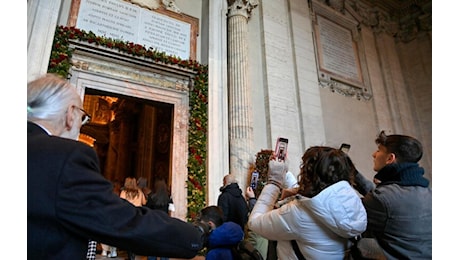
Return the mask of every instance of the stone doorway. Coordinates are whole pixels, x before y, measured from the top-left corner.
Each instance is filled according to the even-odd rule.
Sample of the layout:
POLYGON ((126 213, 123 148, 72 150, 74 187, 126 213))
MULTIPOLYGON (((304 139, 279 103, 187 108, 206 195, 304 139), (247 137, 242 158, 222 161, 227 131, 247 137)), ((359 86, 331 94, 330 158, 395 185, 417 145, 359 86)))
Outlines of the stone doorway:
POLYGON ((151 189, 156 179, 164 179, 170 188, 171 182, 171 167, 170 163, 171 151, 171 135, 173 106, 170 104, 126 96, 93 89, 86 88, 84 98, 84 108, 92 117, 91 122, 82 127, 80 139, 95 148, 99 156, 101 171, 106 178, 112 182, 122 184, 126 177, 146 178, 151 189))
MULTIPOLYGON (((153 176, 152 171, 166 172, 176 210, 171 216, 185 220, 187 215, 187 180, 189 105, 189 90, 193 85, 194 72, 175 67, 154 64, 135 57, 111 50, 79 42, 75 42, 71 47, 74 48, 72 59, 73 66, 70 72, 70 82, 75 85, 84 102, 85 109, 91 110, 91 102, 106 106, 116 98, 123 100, 124 109, 137 115, 134 117, 127 116, 132 122, 125 124, 125 135, 135 139, 140 144, 135 148, 130 147, 129 142, 124 147, 133 153, 133 149, 137 150, 137 155, 127 155, 112 162, 107 152, 104 174, 112 175, 110 168, 115 163, 122 166, 120 171, 136 171, 136 176, 153 176), (169 133, 169 140, 165 137, 164 133, 169 133), (162 158, 152 158, 158 155, 162 158)), ((99 114, 102 120, 107 120, 110 116, 99 114)), ((91 136, 89 129, 86 135, 91 136)), ((121 176, 126 173, 117 173, 121 176)), ((82 129, 83 134, 87 129, 82 129)))

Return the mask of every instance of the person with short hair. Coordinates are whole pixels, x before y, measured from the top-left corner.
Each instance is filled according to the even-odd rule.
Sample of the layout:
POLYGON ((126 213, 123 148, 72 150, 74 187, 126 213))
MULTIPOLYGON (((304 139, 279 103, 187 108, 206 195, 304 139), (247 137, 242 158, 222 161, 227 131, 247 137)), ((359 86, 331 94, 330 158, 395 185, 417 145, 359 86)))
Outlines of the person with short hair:
POLYGON ((208 206, 200 210, 199 221, 210 226, 211 230, 207 243, 206 260, 219 260, 223 259, 230 260, 235 259, 231 248, 235 246, 244 239, 244 230, 237 224, 230 221, 224 223, 224 215, 222 209, 217 206, 208 206))
POLYGON ((157 255, 181 258, 192 258, 201 250, 207 237, 206 226, 192 224, 145 207, 137 207, 113 193, 112 184, 102 176, 96 151, 88 145, 77 141, 81 126, 90 120, 89 114, 84 111, 81 97, 73 86, 66 80, 56 75, 48 74, 28 83, 27 90, 27 251, 28 259, 53 259, 80 260, 86 258, 89 240, 97 241, 135 252, 141 255, 157 255))
POLYGON ((222 209, 224 216, 224 222, 230 221, 234 222, 240 225, 244 231, 248 220, 249 208, 246 200, 243 195, 242 191, 234 175, 229 174, 223 177, 223 185, 220 189, 221 193, 218 198, 218 202, 217 205, 222 209))
POLYGON ((363 203, 367 212, 368 222, 367 229, 362 237, 369 238, 375 238, 383 253, 387 259, 432 259, 432 191, 429 185, 429 180, 423 177, 425 171, 418 163, 423 155, 423 148, 421 143, 414 137, 399 134, 387 135, 381 130, 375 141, 377 149, 372 155, 374 164, 373 168, 377 173, 374 177, 374 184, 359 173, 356 177, 356 189, 364 195, 363 203))

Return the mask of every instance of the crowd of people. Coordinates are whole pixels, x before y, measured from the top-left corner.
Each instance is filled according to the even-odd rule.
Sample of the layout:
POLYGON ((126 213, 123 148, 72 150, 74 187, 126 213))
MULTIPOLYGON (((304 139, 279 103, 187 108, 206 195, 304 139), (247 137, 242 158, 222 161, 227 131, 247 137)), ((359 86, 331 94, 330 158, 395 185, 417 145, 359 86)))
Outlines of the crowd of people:
POLYGON ((198 219, 192 223, 171 217, 174 205, 165 180, 155 181, 154 188, 150 189, 145 178, 127 177, 121 190, 115 191, 111 182, 102 176, 97 155, 93 148, 77 141, 81 126, 91 119, 82 107, 82 100, 74 87, 64 79, 52 74, 48 74, 29 83, 27 89, 27 249, 28 259, 88 259, 93 256, 94 241, 101 243, 103 256, 116 257, 118 248, 126 249, 130 260, 137 255, 148 256, 148 259, 192 258, 205 250, 205 259, 235 259, 233 247, 243 240, 249 240, 265 259, 357 259, 352 249, 353 243, 358 243, 362 254, 369 259, 432 259, 432 191, 423 169, 418 163, 424 154, 421 143, 411 136, 379 133, 375 141, 378 149, 372 154, 375 174, 373 180, 369 180, 357 170, 349 155, 337 148, 324 146, 311 146, 304 152, 297 177, 288 168, 286 162, 272 159, 268 164, 268 180, 257 198, 250 186, 242 190, 232 173, 224 177, 217 203, 203 208, 198 219))

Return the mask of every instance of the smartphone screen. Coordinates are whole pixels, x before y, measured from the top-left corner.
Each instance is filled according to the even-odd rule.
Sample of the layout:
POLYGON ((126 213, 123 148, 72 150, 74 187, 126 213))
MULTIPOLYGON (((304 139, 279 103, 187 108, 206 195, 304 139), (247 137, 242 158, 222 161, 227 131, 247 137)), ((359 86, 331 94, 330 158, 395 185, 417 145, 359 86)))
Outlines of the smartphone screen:
POLYGON ((259 173, 255 171, 255 172, 252 173, 250 187, 251 185, 251 188, 255 191, 257 187, 258 177, 259 177, 259 173))
POLYGON ((350 149, 351 145, 350 144, 342 143, 340 147, 340 150, 344 151, 342 152, 348 153, 350 149))
POLYGON ((275 154, 276 160, 281 161, 285 161, 287 157, 288 139, 286 138, 279 137, 277 140, 275 151, 275 154))

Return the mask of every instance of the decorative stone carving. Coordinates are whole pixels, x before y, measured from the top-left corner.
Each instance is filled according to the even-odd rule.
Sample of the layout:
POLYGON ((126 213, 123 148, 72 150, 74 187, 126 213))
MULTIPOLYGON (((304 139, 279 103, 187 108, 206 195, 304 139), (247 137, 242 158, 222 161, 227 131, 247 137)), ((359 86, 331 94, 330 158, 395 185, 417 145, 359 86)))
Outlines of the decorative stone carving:
POLYGON ((334 92, 342 95, 348 97, 354 97, 358 100, 369 100, 372 98, 372 94, 366 89, 353 87, 354 86, 347 85, 333 79, 329 79, 329 81, 321 80, 319 82, 319 86, 323 88, 327 88, 332 92, 334 92))
POLYGON ((386 13, 382 10, 376 7, 372 7, 364 4, 364 3, 357 1, 351 1, 347 3, 347 9, 360 23, 373 29, 375 33, 385 32, 389 34, 394 35, 397 33, 398 27, 397 23, 386 13))
POLYGON ((181 13, 181 11, 176 4, 174 0, 161 0, 161 3, 160 0, 124 0, 126 1, 140 6, 144 8, 150 9, 152 10, 160 8, 163 4, 163 7, 167 10, 172 11, 177 13, 181 13))
POLYGON ((377 33, 384 32, 396 37, 396 39, 405 42, 411 41, 417 37, 419 32, 427 31, 431 31, 431 1, 418 1, 408 2, 405 7, 402 7, 398 10, 392 10, 386 11, 375 6, 369 6, 360 1, 352 0, 346 2, 347 9, 357 20, 365 25, 370 27, 377 33))
POLYGON ((345 9, 344 0, 326 0, 326 4, 333 8, 335 10, 341 13, 344 13, 345 9))
POLYGON ((176 4, 174 0, 162 0, 162 2, 166 9, 177 13, 181 13, 181 11, 176 4))
POLYGON ((250 16, 251 11, 258 6, 258 0, 228 0, 228 11, 227 16, 230 17, 230 16, 240 14, 238 15, 243 15, 247 18, 251 17, 250 16))
POLYGON ((160 0, 130 0, 127 2, 132 2, 130 3, 136 4, 142 7, 150 9, 158 9, 160 6, 160 0))

